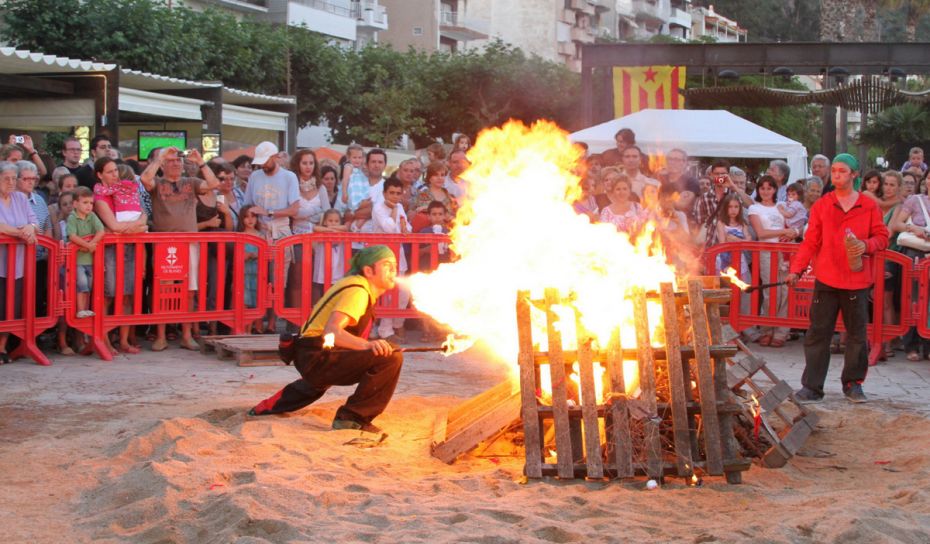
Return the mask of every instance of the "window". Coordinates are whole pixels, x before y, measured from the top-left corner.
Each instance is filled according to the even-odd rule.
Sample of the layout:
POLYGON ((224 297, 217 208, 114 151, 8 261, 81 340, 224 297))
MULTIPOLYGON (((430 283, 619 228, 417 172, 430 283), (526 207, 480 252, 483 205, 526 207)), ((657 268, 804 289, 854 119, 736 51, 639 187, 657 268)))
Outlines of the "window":
POLYGON ((423 29, 423 27, 418 26, 414 26, 416 27, 413 27, 413 35, 416 36, 421 36, 424 34, 423 29))

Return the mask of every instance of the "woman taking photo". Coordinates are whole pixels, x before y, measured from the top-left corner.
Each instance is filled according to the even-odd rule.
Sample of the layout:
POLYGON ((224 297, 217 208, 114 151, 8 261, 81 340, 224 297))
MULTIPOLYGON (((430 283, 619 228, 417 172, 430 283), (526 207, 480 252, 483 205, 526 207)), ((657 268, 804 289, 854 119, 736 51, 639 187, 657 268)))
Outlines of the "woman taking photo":
MULTIPOLYGON (((776 243, 795 239, 801 234, 797 228, 786 228, 785 219, 777 209, 775 200, 778 188, 777 183, 771 175, 764 175, 758 182, 756 190, 756 204, 751 205, 748 212, 750 223, 759 241, 776 243)), ((770 283, 781 281, 786 277, 787 261, 784 267, 780 264, 781 253, 776 250, 760 252, 759 266, 761 283, 770 283)), ((781 286, 762 291, 759 298, 763 300, 761 315, 771 315, 771 297, 775 297, 776 316, 784 316, 787 308, 787 287, 781 286)), ((789 331, 788 327, 760 327, 761 336, 758 340, 760 345, 779 348, 784 346, 789 331)))

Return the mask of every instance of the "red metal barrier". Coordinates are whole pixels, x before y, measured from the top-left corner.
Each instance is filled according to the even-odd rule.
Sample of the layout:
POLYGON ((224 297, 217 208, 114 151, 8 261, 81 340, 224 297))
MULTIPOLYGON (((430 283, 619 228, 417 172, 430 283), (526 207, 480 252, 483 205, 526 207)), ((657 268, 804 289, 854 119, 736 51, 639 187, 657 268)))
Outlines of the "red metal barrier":
POLYGON ((24 244, 21 240, 0 234, 0 244, 6 255, 6 306, 3 314, 8 318, 0 321, 0 332, 9 333, 21 339, 20 345, 10 353, 10 358, 29 357, 41 365, 51 365, 50 361, 37 346, 36 339, 38 335, 55 324, 60 313, 60 300, 58 294, 58 265, 60 257, 60 245, 58 241, 45 236, 38 236, 36 245, 24 244), (21 254, 23 262, 20 314, 20 318, 12 318, 15 314, 16 262, 21 254), (47 248, 48 254, 47 277, 43 278, 37 276, 36 246, 47 248), (45 316, 36 316, 37 308, 37 288, 43 282, 47 287, 47 310, 45 316))
MULTIPOLYGON (((313 304, 311 281, 315 252, 322 252, 323 292, 333 284, 333 258, 341 251, 343 273, 348 272, 353 243, 358 247, 382 244, 390 247, 399 260, 402 246, 407 256, 408 274, 436 269, 440 261, 439 245, 450 243, 447 235, 425 234, 408 235, 390 234, 332 233, 313 233, 287 237, 276 242, 274 248, 275 261, 273 283, 275 287, 274 300, 275 314, 300 327, 309 315, 313 304), (289 249, 299 262, 301 282, 298 300, 294 303, 285 299, 285 262, 289 249)), ((421 316, 412 303, 406 308, 400 308, 398 292, 397 287, 381 296, 375 309, 379 318, 416 318, 421 316)))
POLYGON ((153 233, 133 235, 105 235, 94 254, 91 308, 96 314, 90 318, 77 319, 75 279, 78 253, 73 246, 65 246, 66 257, 65 316, 69 325, 91 336, 94 349, 101 358, 111 361, 112 355, 105 347, 104 339, 109 331, 122 325, 147 325, 210 321, 225 323, 237 334, 245 333, 249 323, 262 316, 270 304, 266 262, 271 262, 271 251, 265 239, 236 233, 207 232, 201 233, 153 233), (246 307, 244 294, 246 287, 246 243, 257 248, 256 301, 254 307, 246 307), (115 251, 114 292, 116 301, 110 310, 105 292, 105 252, 108 247, 115 251), (151 292, 147 301, 144 290, 147 261, 151 263, 151 292), (134 282, 133 292, 124 295, 127 280, 134 282), (128 309, 118 302, 128 296, 128 309), (196 275, 190 275, 191 264, 196 265, 196 275), (208 308, 208 297, 211 293, 215 299, 208 308), (132 274, 127 277, 126 266, 131 266, 132 274), (148 261, 146 253, 151 251, 152 259, 148 261), (191 296, 194 281, 198 287, 191 296), (133 261, 128 260, 129 253, 134 253, 133 261))
MULTIPOLYGON (((879 357, 882 343, 905 333, 916 321, 916 313, 909 312, 913 281, 915 274, 912 260, 897 252, 883 251, 865 260, 866 264, 873 267, 873 275, 876 279, 872 293, 873 311, 868 327, 868 335, 871 342, 870 362, 875 362, 879 357), (902 267, 902 283, 899 296, 902 302, 902 314, 898 323, 884 323, 883 312, 885 297, 885 262, 890 262, 902 267)), ((730 307, 729 322, 737 332, 754 325, 799 328, 806 329, 809 324, 809 310, 814 287, 815 276, 809 271, 795 286, 788 288, 787 309, 781 317, 775 312, 777 301, 775 296, 767 297, 766 316, 761 312, 760 303, 761 291, 757 290, 750 293, 744 293, 734 286, 730 307), (749 296, 749 311, 744 313, 742 301, 749 296)), ((739 270, 743 258, 748 255, 752 264, 751 277, 743 280, 752 285, 762 284, 759 263, 763 254, 771 255, 769 277, 782 279, 787 273, 783 271, 779 277, 777 267, 782 258, 787 259, 793 256, 799 248, 799 244, 749 242, 722 243, 709 249, 705 256, 705 269, 720 274, 716 267, 716 256, 730 252, 733 269, 739 270), (777 260, 773 258, 776 254, 781 257, 777 260)), ((841 316, 837 320, 836 331, 844 330, 841 316)), ((921 288, 921 296, 926 301, 926 287, 921 288)), ((926 304, 922 304, 922 312, 926 316, 926 304)))

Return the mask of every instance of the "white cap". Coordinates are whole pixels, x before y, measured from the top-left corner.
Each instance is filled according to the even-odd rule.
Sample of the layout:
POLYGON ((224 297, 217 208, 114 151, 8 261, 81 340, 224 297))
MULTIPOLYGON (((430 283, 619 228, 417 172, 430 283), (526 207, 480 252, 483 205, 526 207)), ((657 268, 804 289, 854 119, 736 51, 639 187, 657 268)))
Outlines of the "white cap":
POLYGON ((264 141, 257 145, 255 149, 255 155, 252 164, 255 165, 264 165, 271 158, 279 153, 278 147, 273 142, 264 141))

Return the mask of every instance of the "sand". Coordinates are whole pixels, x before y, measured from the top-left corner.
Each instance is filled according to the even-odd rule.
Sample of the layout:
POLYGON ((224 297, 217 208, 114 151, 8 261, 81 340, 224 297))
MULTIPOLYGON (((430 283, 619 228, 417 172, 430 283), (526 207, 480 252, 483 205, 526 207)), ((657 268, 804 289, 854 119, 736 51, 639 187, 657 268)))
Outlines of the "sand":
POLYGON ((646 490, 642 479, 630 482, 528 481, 522 479, 522 451, 505 440, 448 466, 428 455, 432 424, 436 415, 504 378, 504 369, 461 356, 454 362, 428 355, 409 357, 396 398, 378 422, 391 436, 374 448, 350 444, 361 433, 329 430, 329 424, 348 388, 336 388, 317 404, 295 414, 257 418, 244 415, 250 406, 294 376, 293 368, 237 368, 229 362, 173 351, 141 361, 121 359, 109 364, 85 358, 59 359, 49 370, 22 363, 0 368, 3 395, 0 409, 0 542, 385 542, 755 542, 930 543, 930 421, 917 403, 883 399, 855 407, 833 393, 817 408, 823 421, 804 449, 781 470, 754 467, 744 474, 743 485, 727 485, 722 478, 705 477, 703 487, 691 488, 674 479, 658 490, 646 490))

